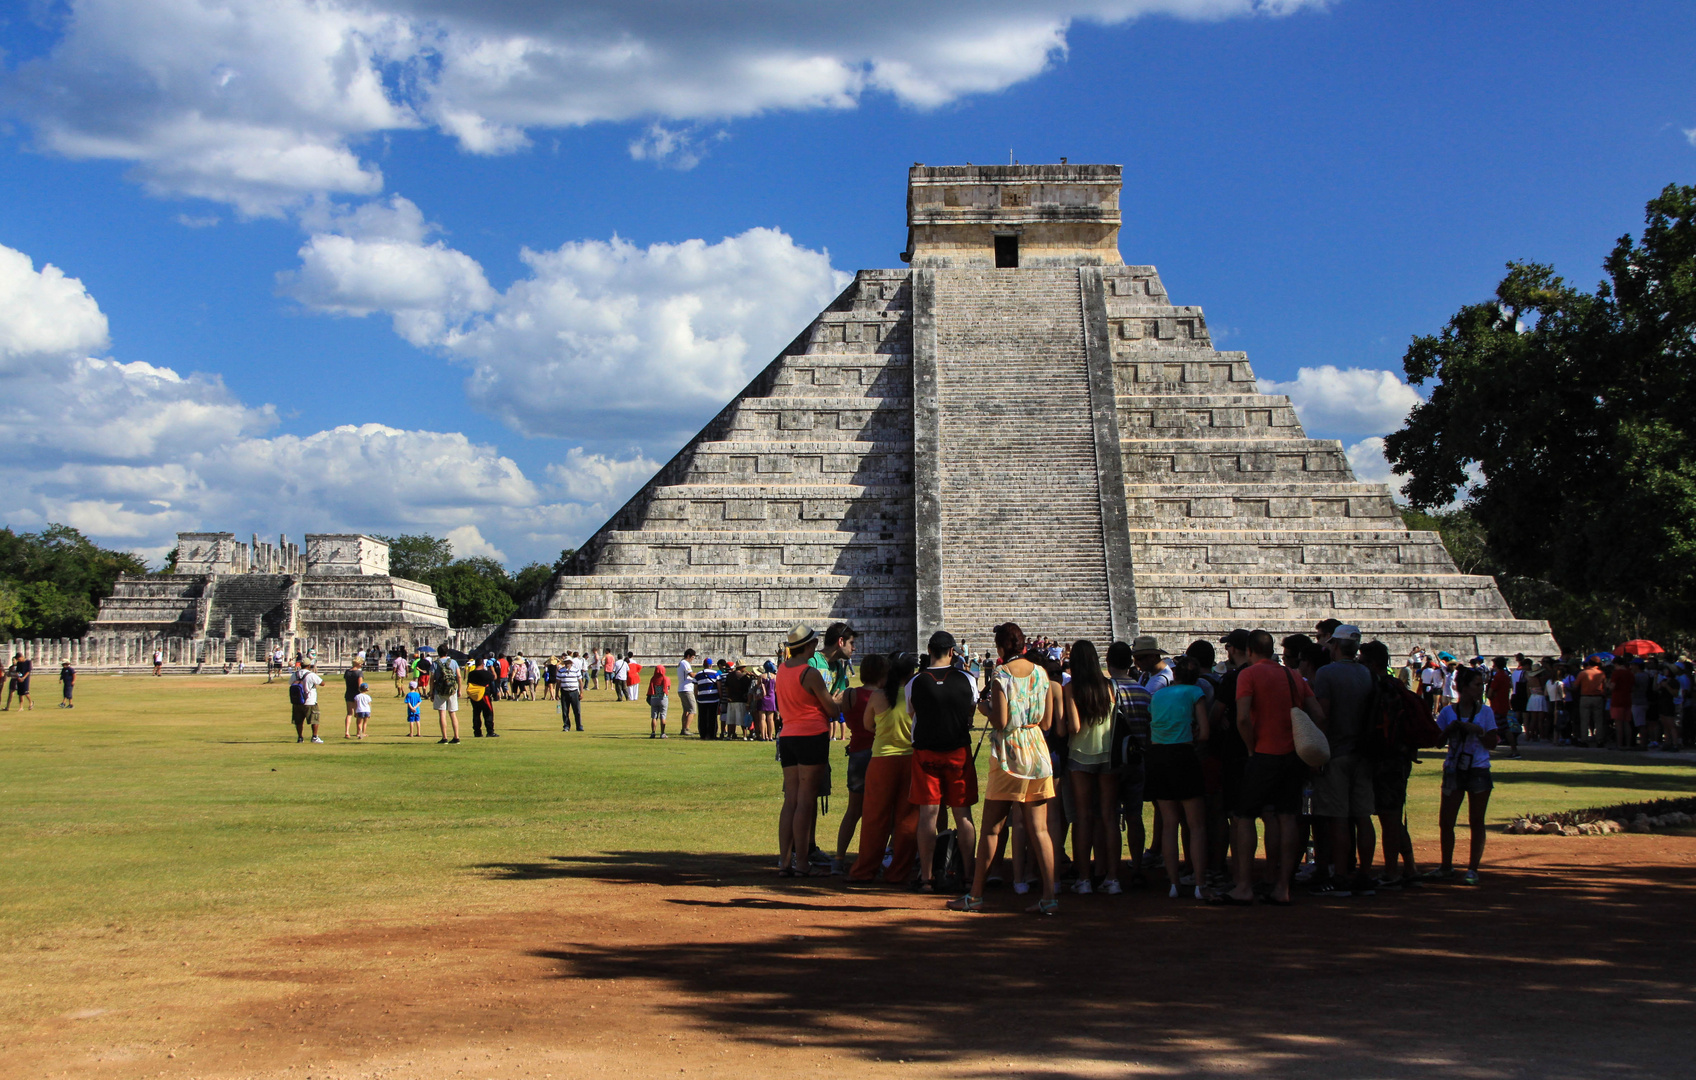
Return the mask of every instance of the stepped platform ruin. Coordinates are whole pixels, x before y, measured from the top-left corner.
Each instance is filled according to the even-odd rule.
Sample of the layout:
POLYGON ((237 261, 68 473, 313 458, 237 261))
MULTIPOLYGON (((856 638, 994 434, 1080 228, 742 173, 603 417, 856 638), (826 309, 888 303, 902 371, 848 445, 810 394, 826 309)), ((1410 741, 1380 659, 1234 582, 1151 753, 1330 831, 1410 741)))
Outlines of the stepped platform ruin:
POLYGON ((1465 655, 1558 652, 1545 622, 1514 619, 1492 578, 1461 574, 1436 534, 1407 530, 1386 486, 1357 482, 1337 441, 1307 438, 1286 396, 1261 394, 1245 353, 1215 350, 1200 307, 1173 304, 1154 266, 1124 264, 1118 250, 1120 167, 1066 165, 915 167, 909 173, 907 269, 866 270, 580 549, 573 564, 505 630, 505 647, 533 654, 602 647, 667 659, 690 647, 712 656, 772 656, 790 624, 850 620, 861 633, 860 651, 911 648, 942 627, 976 651, 990 648, 992 625, 1011 618, 1031 633, 1105 641, 1153 633, 1169 650, 1240 627, 1307 633, 1326 616, 1352 621, 1399 653, 1416 644, 1465 655))
POLYGON ((290 654, 311 649, 337 661, 358 648, 411 648, 439 643, 449 636, 448 618, 429 585, 389 575, 389 547, 377 538, 355 534, 306 534, 304 548, 280 538, 278 544, 238 542, 232 533, 179 533, 174 572, 118 577, 113 595, 103 601, 85 639, 89 653, 134 663, 157 647, 166 651, 171 665, 261 661, 278 646, 290 654))

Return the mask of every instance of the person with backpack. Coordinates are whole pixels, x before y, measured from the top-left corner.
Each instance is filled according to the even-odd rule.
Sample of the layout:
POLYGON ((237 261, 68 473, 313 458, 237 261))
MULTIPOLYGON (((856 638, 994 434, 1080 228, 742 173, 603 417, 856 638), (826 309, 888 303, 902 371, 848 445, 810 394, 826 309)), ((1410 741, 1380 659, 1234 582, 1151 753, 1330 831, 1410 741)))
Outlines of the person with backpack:
POLYGON ((909 651, 892 654, 882 663, 887 669, 880 680, 869 656, 860 670, 863 684, 874 687, 869 696, 865 721, 870 723, 873 735, 862 803, 861 841, 857 859, 847 873, 847 885, 870 884, 877 876, 887 847, 891 861, 881 870, 885 883, 904 884, 912 874, 916 850, 917 808, 909 799, 913 756, 912 725, 902 690, 917 670, 917 656, 909 651))
POLYGON ((1329 832, 1331 867, 1319 866, 1309 891, 1316 895, 1367 896, 1377 891, 1370 872, 1377 841, 1371 820, 1375 812, 1372 762, 1364 748, 1375 684, 1372 673, 1357 660, 1361 634, 1358 626, 1337 624, 1326 642, 1330 660, 1313 675, 1312 689, 1323 708, 1323 720, 1317 721, 1329 742, 1330 760, 1314 775, 1311 812, 1329 832), (1357 863, 1350 875, 1349 862, 1357 863))
MULTIPOLYGON (((990 861, 997 847, 1003 826, 1015 809, 1022 821, 1026 844, 1033 850, 1041 880, 1041 897, 1025 911, 1045 916, 1057 913, 1054 855, 1046 819, 1049 801, 1054 797, 1052 760, 1042 733, 1053 724, 1056 705, 1048 672, 1026 653, 1026 641, 1018 624, 1007 623, 995 628, 995 643, 1003 661, 989 685, 987 711, 990 724, 991 760, 985 794, 983 829, 979 836, 970 892, 948 903, 950 910, 981 912, 990 861)), ((929 645, 933 667, 915 678, 915 686, 946 662, 954 646, 953 638, 940 630, 929 645), (937 636, 948 638, 939 657, 937 636)), ((969 682, 969 676, 950 665, 949 675, 969 682)))
POLYGON ((1235 859, 1232 890, 1214 897, 1214 902, 1237 906, 1254 904, 1253 859, 1257 844, 1256 819, 1265 816, 1268 869, 1272 878, 1268 902, 1281 906, 1289 905, 1291 881, 1301 852, 1297 840, 1297 820, 1308 770, 1296 751, 1293 728, 1293 710, 1303 708, 1316 719, 1323 711, 1304 679, 1273 659, 1274 643, 1270 633, 1258 629, 1248 636, 1252 662, 1238 673, 1236 689, 1238 729, 1251 753, 1244 771, 1242 794, 1234 812, 1232 843, 1235 859))
POLYGON ((1114 699, 1109 764, 1117 777, 1118 812, 1125 824, 1129 863, 1131 867, 1130 884, 1144 884, 1142 863, 1147 839, 1143 818, 1146 783, 1146 752, 1151 740, 1150 691, 1142 684, 1131 645, 1122 641, 1114 641, 1107 651, 1107 666, 1114 699))
POLYGON ((316 690, 325 682, 314 670, 314 662, 309 659, 304 661, 294 674, 290 686, 290 697, 293 722, 297 732, 297 743, 305 742, 305 726, 310 725, 312 743, 324 743, 319 733, 320 716, 316 690))
POLYGON ((459 666, 453 658, 444 655, 439 657, 430 667, 429 683, 433 706, 438 713, 441 736, 439 744, 460 743, 458 723, 460 676, 459 666), (450 721, 452 734, 449 736, 450 721))
POLYGON ((1107 895, 1120 895, 1119 778, 1112 761, 1114 695, 1112 682, 1102 670, 1095 644, 1080 639, 1071 648, 1071 677, 1063 687, 1064 726, 1066 737, 1066 779, 1071 784, 1074 812, 1074 863, 1079 876, 1075 891, 1082 895, 1092 892, 1097 882, 1107 895), (1092 874, 1092 852, 1099 856, 1099 875, 1092 874))
POLYGON ((939 886, 934 879, 937 864, 938 826, 943 808, 951 809, 955 825, 954 837, 963 877, 970 876, 977 833, 970 808, 979 800, 975 756, 970 749, 971 733, 979 706, 977 685, 971 677, 951 664, 955 640, 947 631, 937 630, 927 642, 927 666, 907 681, 901 693, 912 723, 913 763, 908 798, 917 808, 916 834, 918 867, 917 890, 933 894, 939 886))
POLYGON ((1452 877, 1457 817, 1462 801, 1467 803, 1469 815, 1470 847, 1468 867, 1461 881, 1466 885, 1479 885, 1479 867, 1485 847, 1487 806, 1493 786, 1489 755, 1499 739, 1497 719, 1491 707, 1483 703, 1483 674, 1475 669, 1463 669, 1456 678, 1457 701, 1438 714, 1437 723, 1448 743, 1444 761, 1439 822, 1442 861, 1435 877, 1452 877))
POLYGON ((1377 889, 1395 889, 1419 886, 1420 880, 1405 814, 1408 781, 1418 749, 1441 740, 1426 702, 1388 671, 1390 656, 1388 647, 1377 640, 1360 645, 1359 661, 1375 682, 1361 745, 1372 766, 1373 807, 1378 818, 1385 871, 1375 884, 1377 889))

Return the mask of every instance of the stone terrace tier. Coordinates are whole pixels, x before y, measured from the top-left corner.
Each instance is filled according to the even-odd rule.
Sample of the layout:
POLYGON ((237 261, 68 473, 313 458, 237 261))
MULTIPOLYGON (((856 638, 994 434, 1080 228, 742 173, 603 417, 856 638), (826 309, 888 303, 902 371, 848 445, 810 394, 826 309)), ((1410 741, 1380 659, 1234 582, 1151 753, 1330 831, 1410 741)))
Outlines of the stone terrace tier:
POLYGON ((1171 305, 1153 267, 1104 268, 1129 527, 1140 627, 1177 652, 1195 637, 1217 638, 1230 629, 1264 627, 1277 633, 1310 632, 1326 616, 1352 620, 1399 653, 1415 644, 1436 645, 1463 655, 1557 651, 1545 623, 1515 619, 1491 578, 1460 574, 1436 534, 1406 530, 1385 485, 1356 482, 1340 443, 1306 438, 1286 396, 1258 394, 1253 371, 1244 354, 1214 351, 1201 309, 1171 305))
POLYGON ((860 650, 908 647, 913 633, 913 455, 910 293, 907 271, 865 271, 581 549, 574 565, 505 628, 503 647, 533 655, 600 648, 634 651, 647 659, 676 657, 689 646, 708 656, 771 657, 792 625, 851 621, 861 633, 860 650))

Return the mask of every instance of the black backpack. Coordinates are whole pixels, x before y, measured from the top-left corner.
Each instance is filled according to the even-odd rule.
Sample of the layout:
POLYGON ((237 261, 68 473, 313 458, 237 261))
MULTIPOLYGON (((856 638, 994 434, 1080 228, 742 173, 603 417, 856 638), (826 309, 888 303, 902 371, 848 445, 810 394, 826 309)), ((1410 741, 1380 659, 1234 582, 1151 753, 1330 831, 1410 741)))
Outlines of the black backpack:
POLYGON ((963 862, 955 829, 946 829, 938 832, 932 858, 932 883, 937 892, 961 892, 971 884, 964 879, 963 862))
POLYGON ((1110 768, 1116 772, 1139 760, 1151 743, 1150 695, 1144 688, 1128 680, 1113 680, 1114 708, 1111 720, 1113 728, 1110 738, 1110 768))

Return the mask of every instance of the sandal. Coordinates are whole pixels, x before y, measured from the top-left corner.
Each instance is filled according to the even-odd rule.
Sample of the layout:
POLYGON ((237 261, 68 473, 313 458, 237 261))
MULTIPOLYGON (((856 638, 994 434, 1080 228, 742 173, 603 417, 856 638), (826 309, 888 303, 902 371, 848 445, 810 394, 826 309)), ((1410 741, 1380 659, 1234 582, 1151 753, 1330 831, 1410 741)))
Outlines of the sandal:
POLYGON ((966 894, 946 903, 946 907, 951 910, 962 912, 976 912, 981 913, 983 909, 983 898, 966 894))
POLYGON ((915 891, 922 894, 934 894, 936 891, 934 884, 928 880, 919 880, 914 887, 915 891))
POLYGON ((1047 916, 1057 914, 1058 906, 1058 899, 1039 899, 1036 903, 1026 908, 1026 913, 1047 916))

